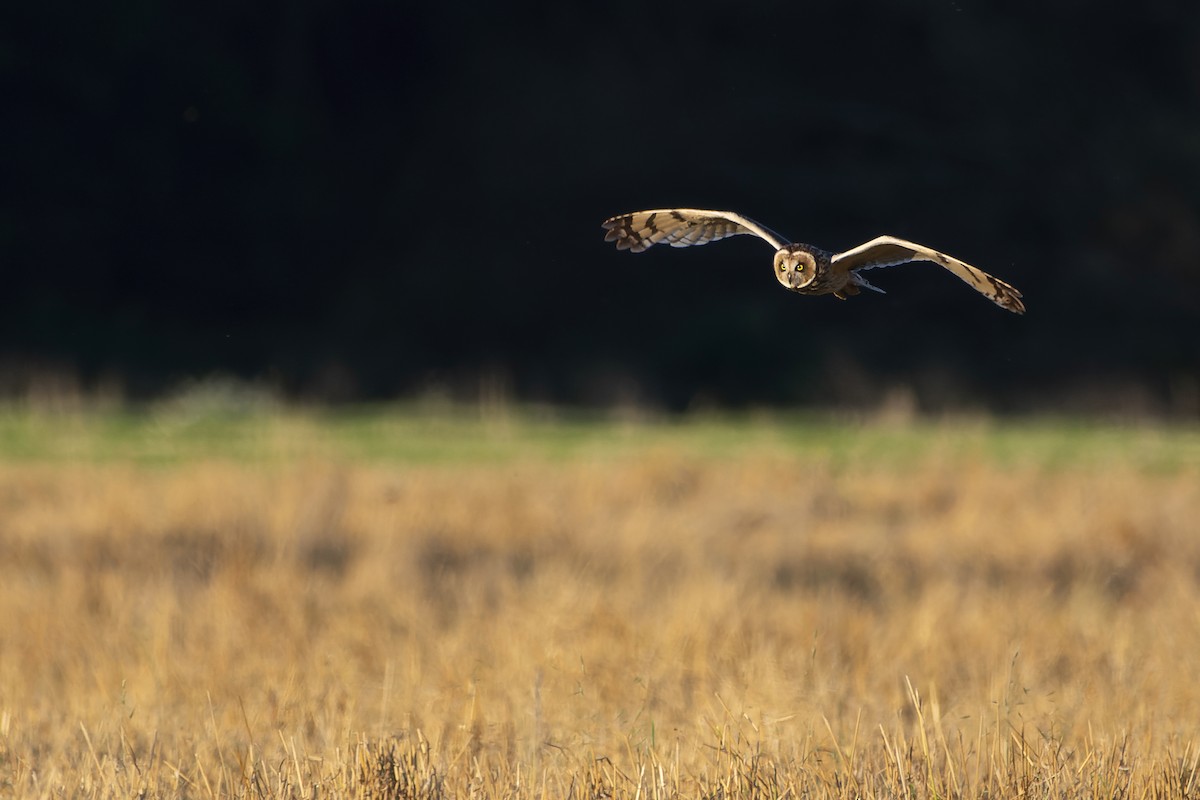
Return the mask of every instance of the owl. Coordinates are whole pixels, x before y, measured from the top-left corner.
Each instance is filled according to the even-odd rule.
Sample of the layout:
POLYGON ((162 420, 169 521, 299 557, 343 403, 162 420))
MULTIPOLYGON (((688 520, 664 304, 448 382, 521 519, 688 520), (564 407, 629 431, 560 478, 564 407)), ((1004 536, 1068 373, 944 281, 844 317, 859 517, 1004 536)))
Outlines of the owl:
POLYGON ((642 251, 663 241, 675 247, 701 245, 735 235, 750 234, 762 238, 775 249, 774 269, 777 280, 787 289, 805 295, 832 294, 841 300, 858 294, 862 288, 883 292, 867 281, 862 274, 866 270, 918 261, 937 263, 1002 308, 1020 315, 1025 311, 1021 293, 1011 285, 975 267, 931 248, 891 236, 883 235, 843 252, 834 253, 803 243, 787 242, 785 238, 755 221, 734 212, 687 209, 662 209, 630 213, 610 218, 601 225, 606 230, 605 241, 615 241, 618 250, 642 251))

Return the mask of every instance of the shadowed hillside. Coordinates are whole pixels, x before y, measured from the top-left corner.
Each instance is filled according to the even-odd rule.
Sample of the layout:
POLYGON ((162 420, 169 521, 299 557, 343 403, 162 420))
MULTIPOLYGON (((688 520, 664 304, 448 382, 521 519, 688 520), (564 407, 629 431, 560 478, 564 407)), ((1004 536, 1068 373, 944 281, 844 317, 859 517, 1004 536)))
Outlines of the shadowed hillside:
POLYGON ((0 204, 0 391, 19 394, 35 376, 56 372, 141 397, 211 371, 266 379, 285 393, 335 400, 393 397, 435 386, 471 398, 489 375, 520 399, 599 404, 876 404, 893 387, 910 388, 921 408, 1066 409, 1200 414, 1200 226, 1200 6, 1166 1, 1119 9, 1078 3, 872 2, 854 4, 656 5, 621 1, 599 8, 533 4, 515 7, 309 2, 253 6, 15 4, 0 16, 0 80, 6 100, 0 204), (790 296, 773 283, 764 246, 744 238, 693 251, 619 255, 601 241, 600 221, 614 213, 666 205, 738 209, 796 239, 838 250, 885 232, 930 244, 1008 279, 1025 293, 1030 314, 1010 319, 928 264, 893 268, 871 279, 889 292, 843 303, 790 296))

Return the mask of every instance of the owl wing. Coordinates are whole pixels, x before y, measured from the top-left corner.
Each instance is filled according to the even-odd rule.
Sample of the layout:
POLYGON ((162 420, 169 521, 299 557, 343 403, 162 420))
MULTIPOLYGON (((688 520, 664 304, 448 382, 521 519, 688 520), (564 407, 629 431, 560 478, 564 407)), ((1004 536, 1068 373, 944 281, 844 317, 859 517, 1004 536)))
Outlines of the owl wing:
POLYGON ((1009 284, 973 266, 925 246, 890 236, 885 235, 833 256, 832 261, 845 266, 851 272, 890 266, 916 261, 927 261, 939 264, 1001 307, 1018 314, 1023 314, 1025 310, 1021 292, 1009 284))
POLYGON ((783 237, 749 218, 733 212, 689 209, 661 209, 628 213, 608 219, 601 226, 606 229, 605 241, 615 241, 618 249, 640 252, 663 241, 674 247, 701 245, 735 235, 750 234, 760 237, 779 250, 787 244, 783 237))

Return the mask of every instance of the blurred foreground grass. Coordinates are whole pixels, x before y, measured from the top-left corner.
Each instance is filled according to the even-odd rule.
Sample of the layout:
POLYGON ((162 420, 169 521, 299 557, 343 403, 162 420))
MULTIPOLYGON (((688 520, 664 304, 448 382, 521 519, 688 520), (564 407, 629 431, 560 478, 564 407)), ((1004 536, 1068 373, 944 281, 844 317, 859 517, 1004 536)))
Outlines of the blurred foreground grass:
POLYGON ((0 797, 914 797, 1193 797, 1200 779, 1200 441, 1194 428, 968 421, 904 423, 773 415, 617 422, 526 412, 383 408, 339 412, 158 410, 147 413, 0 414, 0 797))

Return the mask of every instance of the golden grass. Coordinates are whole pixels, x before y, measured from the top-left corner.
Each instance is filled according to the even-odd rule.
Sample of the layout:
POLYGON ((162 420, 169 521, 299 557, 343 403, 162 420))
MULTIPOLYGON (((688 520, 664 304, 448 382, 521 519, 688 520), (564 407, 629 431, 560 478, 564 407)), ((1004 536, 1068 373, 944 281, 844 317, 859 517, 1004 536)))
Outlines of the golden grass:
POLYGON ((1155 470, 1133 463, 1016 464, 956 448, 953 427, 944 441, 908 459, 839 458, 798 445, 703 455, 648 436, 645 446, 455 463, 402 463, 321 456, 248 462, 209 457, 156 465, 117 460, 0 460, 0 797, 846 797, 1195 797, 1200 696, 1200 469, 1190 462, 1155 470))

